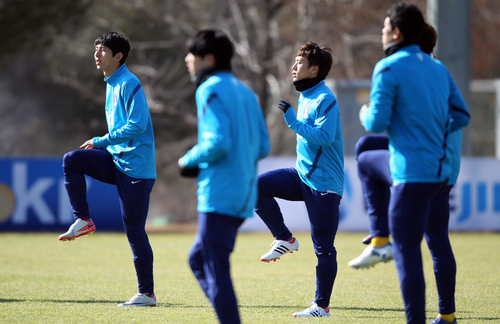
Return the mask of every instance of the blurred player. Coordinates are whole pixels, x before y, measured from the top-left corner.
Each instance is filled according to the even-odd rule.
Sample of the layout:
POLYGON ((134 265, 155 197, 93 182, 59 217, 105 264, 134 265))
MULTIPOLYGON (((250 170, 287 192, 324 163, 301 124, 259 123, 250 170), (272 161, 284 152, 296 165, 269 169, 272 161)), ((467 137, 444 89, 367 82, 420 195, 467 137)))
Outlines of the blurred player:
POLYGON ((297 133, 297 159, 295 167, 270 171, 259 176, 259 196, 256 212, 268 227, 275 239, 269 252, 260 257, 263 262, 275 261, 288 253, 298 250, 299 244, 285 224, 282 214, 275 198, 293 201, 305 201, 311 228, 311 234, 318 262, 316 269, 316 292, 314 304, 303 311, 293 314, 294 317, 330 317, 330 312, 328 307, 337 271, 336 251, 334 241, 339 221, 339 205, 343 193, 344 177, 343 143, 339 107, 335 96, 323 81, 328 74, 332 65, 332 57, 331 50, 311 42, 302 46, 298 52, 292 70, 292 80, 297 91, 301 92, 298 102, 297 114, 287 101, 281 100, 277 107, 283 111, 285 121, 290 129, 297 133))
POLYGON ((393 184, 389 206, 389 229, 394 241, 393 251, 399 278, 408 323, 425 323, 425 283, 423 274, 420 244, 425 234, 434 262, 440 300, 440 315, 432 323, 455 323, 454 293, 456 266, 447 233, 449 214, 449 182, 455 174, 453 163, 459 150, 455 146, 458 140, 447 138, 458 134, 457 130, 467 125, 469 121, 468 111, 449 73, 444 66, 419 49, 417 41, 424 27, 424 19, 419 9, 413 5, 397 3, 388 10, 382 33, 382 42, 388 58, 381 60, 376 66, 373 74, 370 107, 364 107, 360 113, 361 122, 367 130, 375 132, 388 131, 390 158, 390 171, 393 184))
POLYGON ((119 306, 156 306, 156 297, 154 293, 153 268, 153 253, 145 229, 145 225, 149 207, 149 199, 156 177, 155 152, 154 138, 151 118, 142 86, 138 78, 129 71, 124 63, 130 50, 130 43, 123 35, 111 32, 100 36, 94 43, 95 51, 94 56, 97 68, 103 72, 107 84, 105 113, 109 132, 103 136, 88 140, 80 146, 81 150, 71 151, 64 156, 63 167, 65 183, 75 220, 67 232, 59 236, 60 241, 71 241, 80 236, 92 234, 96 229, 95 225, 90 216, 86 195, 86 186, 85 175, 108 184, 116 185, 120 203, 125 231, 132 250, 134 263, 138 280, 138 294, 119 306))
MULTIPOLYGON (((356 159, 358 162, 358 174, 361 181, 368 213, 370 218, 370 234, 363 239, 362 242, 369 245, 359 257, 350 261, 349 266, 356 269, 361 268, 368 268, 380 262, 386 262, 392 260, 393 255, 392 250, 392 245, 389 241, 388 210, 390 193, 390 187, 392 184, 389 165, 388 137, 384 135, 376 135, 361 137, 356 146, 356 159)), ((423 52, 431 55, 437 41, 437 35, 434 28, 430 25, 426 23, 423 31, 418 40, 418 44, 423 52)), ((454 170, 457 176, 460 163, 460 155, 454 162, 454 170)), ((461 145, 461 136, 458 136, 458 145, 459 149, 461 145)), ((460 134, 462 130, 457 130, 460 134)))
POLYGON ((189 73, 197 86, 196 97, 198 116, 198 143, 179 160, 180 175, 198 177, 198 231, 189 255, 189 264, 202 289, 212 304, 221 323, 240 323, 237 301, 230 274, 230 254, 233 250, 238 229, 245 219, 252 216, 257 199, 257 162, 269 153, 270 145, 268 134, 262 111, 255 94, 231 73, 231 61, 235 47, 226 35, 217 30, 202 30, 191 37, 187 42, 188 53, 185 59, 189 73))

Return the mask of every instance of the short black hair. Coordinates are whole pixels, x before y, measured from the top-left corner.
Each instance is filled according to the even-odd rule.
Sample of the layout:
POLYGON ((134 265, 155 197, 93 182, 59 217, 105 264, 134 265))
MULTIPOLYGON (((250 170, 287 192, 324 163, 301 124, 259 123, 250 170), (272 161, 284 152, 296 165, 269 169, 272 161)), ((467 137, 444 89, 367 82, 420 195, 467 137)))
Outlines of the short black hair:
POLYGON ((296 56, 301 56, 307 58, 309 66, 314 65, 318 66, 319 70, 318 73, 318 77, 322 80, 324 80, 328 74, 331 68, 333 63, 333 59, 332 50, 327 47, 320 47, 317 43, 310 42, 301 46, 296 56))
POLYGON ((423 52, 430 54, 432 53, 437 41, 438 36, 435 30, 432 25, 426 23, 418 41, 418 44, 423 52))
POLYGON ((392 29, 399 28, 403 36, 405 41, 410 41, 417 42, 424 27, 425 23, 423 15, 419 8, 412 4, 400 2, 393 5, 388 9, 387 13, 387 17, 389 17, 392 29))
POLYGON ((234 46, 226 34, 221 31, 213 29, 206 29, 198 32, 187 40, 186 45, 187 51, 192 54, 203 58, 206 54, 211 54, 215 57, 216 68, 231 69, 231 61, 234 51, 234 46))
POLYGON ((124 55, 120 61, 120 66, 124 64, 127 58, 130 51, 130 45, 129 41, 126 37, 121 34, 114 32, 109 32, 102 35, 94 41, 94 46, 101 45, 108 47, 112 52, 113 56, 121 52, 124 55))

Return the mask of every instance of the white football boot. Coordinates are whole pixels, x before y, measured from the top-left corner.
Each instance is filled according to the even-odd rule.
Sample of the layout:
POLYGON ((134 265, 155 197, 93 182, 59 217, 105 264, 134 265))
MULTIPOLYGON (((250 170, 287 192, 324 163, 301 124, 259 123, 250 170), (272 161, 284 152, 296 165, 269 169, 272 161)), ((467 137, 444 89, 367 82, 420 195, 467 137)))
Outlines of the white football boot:
POLYGON ((77 218, 73 224, 72 224, 67 232, 59 236, 58 239, 61 241, 70 241, 83 235, 90 235, 94 233, 96 229, 94 222, 90 219, 87 221, 77 218))
POLYGON ((272 242, 270 251, 261 257, 261 261, 266 262, 275 261, 279 259, 283 256, 289 253, 293 253, 294 251, 298 251, 299 245, 298 241, 294 236, 290 241, 276 240, 272 242))
POLYGON ((156 306, 157 302, 156 297, 154 294, 151 297, 146 294, 139 293, 134 296, 128 301, 124 303, 117 305, 120 307, 130 306, 134 307, 147 306, 152 307, 156 306))
POLYGON ((310 307, 300 312, 294 313, 293 312, 292 317, 330 317, 330 311, 328 307, 327 308, 323 308, 319 306, 315 303, 312 303, 314 304, 310 307))
POLYGON ((383 247, 377 247, 373 245, 369 245, 362 253, 360 256, 352 260, 348 263, 349 267, 356 269, 363 268, 368 268, 378 263, 383 262, 387 262, 393 259, 393 254, 392 245, 393 244, 389 243, 383 247))

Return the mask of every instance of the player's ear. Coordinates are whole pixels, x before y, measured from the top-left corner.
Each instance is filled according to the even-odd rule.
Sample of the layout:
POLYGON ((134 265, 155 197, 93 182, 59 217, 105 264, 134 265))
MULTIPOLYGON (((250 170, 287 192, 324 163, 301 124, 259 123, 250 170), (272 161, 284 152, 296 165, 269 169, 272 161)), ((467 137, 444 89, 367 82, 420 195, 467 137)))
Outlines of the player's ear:
POLYGON ((313 77, 317 77, 319 71, 319 67, 316 65, 311 65, 310 68, 311 68, 310 72, 312 76, 313 77))
POLYGON ((119 61, 117 62, 121 61, 122 57, 123 59, 123 54, 124 53, 121 52, 117 53, 114 57, 115 61, 119 61))
POLYGON ((392 34, 392 39, 395 41, 403 41, 404 39, 403 35, 400 30, 399 27, 395 27, 392 34))
POLYGON ((216 66, 216 62, 215 57, 212 53, 209 53, 205 55, 203 59, 205 60, 206 64, 206 66, 216 66))

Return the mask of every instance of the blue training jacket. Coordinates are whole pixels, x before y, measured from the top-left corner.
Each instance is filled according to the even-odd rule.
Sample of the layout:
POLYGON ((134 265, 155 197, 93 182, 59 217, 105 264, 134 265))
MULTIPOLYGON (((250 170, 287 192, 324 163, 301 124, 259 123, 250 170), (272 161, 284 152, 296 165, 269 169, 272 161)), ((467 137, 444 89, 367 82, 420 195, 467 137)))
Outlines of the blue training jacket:
POLYGON ((462 128, 456 129, 463 123, 469 124, 470 120, 470 115, 468 109, 462 96, 456 85, 452 79, 449 105, 450 103, 450 109, 463 113, 459 114, 455 114, 455 119, 452 119, 452 124, 451 128, 452 130, 448 138, 448 155, 451 159, 452 167, 452 171, 447 184, 452 185, 456 183, 459 173, 461 161, 462 132, 462 128), (461 121, 456 119, 462 119, 461 121))
POLYGON ((452 160, 448 137, 450 132, 458 130, 468 124, 470 119, 467 108, 462 98, 458 99, 459 93, 451 76, 444 65, 427 54, 421 51, 418 45, 410 45, 402 48, 390 56, 379 61, 375 67, 373 74, 369 108, 361 117, 361 121, 366 130, 378 133, 387 129, 389 138, 390 162, 391 175, 395 183, 416 182, 440 182, 450 178, 452 174, 452 160))
POLYGON ((339 107, 336 98, 322 80, 318 85, 301 92, 298 102, 297 115, 293 109, 288 109, 284 115, 288 127, 297 133, 297 145, 296 150, 297 154, 296 167, 301 180, 314 190, 322 192, 334 192, 342 196, 344 184, 344 169, 343 140, 339 107))
POLYGON ((212 212, 242 218, 252 217, 257 200, 257 162, 268 154, 270 150, 270 142, 264 116, 255 94, 230 72, 216 72, 198 87, 196 95, 198 122, 198 143, 181 158, 181 163, 188 167, 198 166, 200 170, 198 177, 198 211, 207 213, 212 212))
POLYGON ((131 177, 145 179, 156 179, 155 147, 152 121, 143 89, 141 84, 137 77, 129 71, 124 63, 109 77, 103 79, 107 82, 105 111, 108 127, 108 133, 101 137, 93 137, 93 145, 98 148, 105 148, 113 157, 114 162, 118 169, 131 177))

